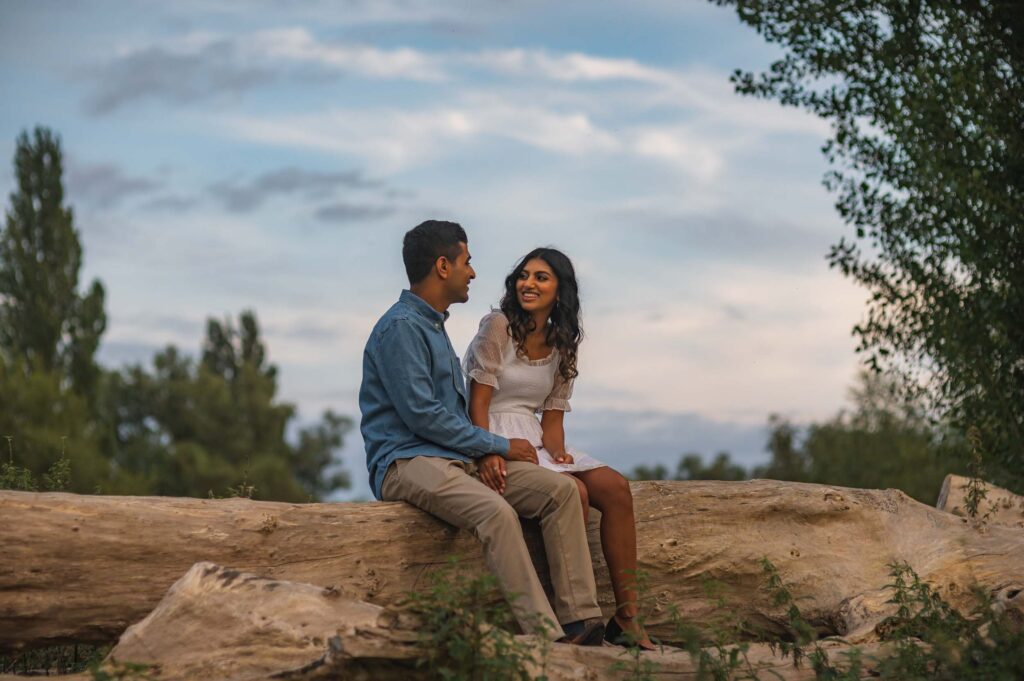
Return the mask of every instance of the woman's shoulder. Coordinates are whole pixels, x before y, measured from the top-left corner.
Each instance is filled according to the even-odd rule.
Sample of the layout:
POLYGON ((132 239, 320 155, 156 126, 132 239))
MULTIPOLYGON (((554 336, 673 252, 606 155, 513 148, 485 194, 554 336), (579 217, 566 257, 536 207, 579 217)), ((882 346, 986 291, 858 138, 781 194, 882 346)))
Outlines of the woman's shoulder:
POLYGON ((479 326, 480 332, 488 332, 488 334, 500 331, 507 334, 507 330, 509 325, 509 321, 503 312, 499 309, 493 309, 482 317, 479 326))

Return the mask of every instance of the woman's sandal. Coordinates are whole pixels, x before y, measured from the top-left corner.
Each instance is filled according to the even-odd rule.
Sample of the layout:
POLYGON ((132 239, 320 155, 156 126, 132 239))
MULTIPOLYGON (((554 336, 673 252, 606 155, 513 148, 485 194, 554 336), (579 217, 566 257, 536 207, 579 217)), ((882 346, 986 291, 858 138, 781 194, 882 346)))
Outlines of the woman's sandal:
MULTIPOLYGON (((630 638, 619 623, 617 618, 614 614, 606 625, 605 630, 604 638, 607 642, 625 647, 638 647, 644 651, 654 651, 658 650, 657 642, 653 641, 649 644, 639 641, 630 642, 630 638)), ((622 618, 627 621, 631 621, 634 617, 622 618)))

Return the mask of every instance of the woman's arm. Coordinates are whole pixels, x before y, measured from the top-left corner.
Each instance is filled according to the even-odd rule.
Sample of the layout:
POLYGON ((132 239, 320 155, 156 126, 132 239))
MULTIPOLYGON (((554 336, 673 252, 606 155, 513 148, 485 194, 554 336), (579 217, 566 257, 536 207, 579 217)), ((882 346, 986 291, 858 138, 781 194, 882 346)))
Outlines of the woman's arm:
MULTIPOLYGON (((471 378, 470 383, 469 415, 473 424, 480 428, 489 429, 489 407, 493 394, 494 388, 489 385, 480 383, 471 378)), ((483 483, 501 494, 505 492, 505 481, 507 474, 507 466, 504 458, 500 456, 484 456, 478 462, 478 476, 483 483)))
POLYGON ((493 394, 494 389, 492 386, 480 383, 475 380, 471 379, 469 391, 470 395, 469 404, 469 414, 471 422, 478 427, 489 431, 489 407, 493 394))
POLYGON ((557 463, 573 463, 573 457, 565 451, 564 420, 564 411, 556 409, 543 410, 541 421, 543 445, 557 463))

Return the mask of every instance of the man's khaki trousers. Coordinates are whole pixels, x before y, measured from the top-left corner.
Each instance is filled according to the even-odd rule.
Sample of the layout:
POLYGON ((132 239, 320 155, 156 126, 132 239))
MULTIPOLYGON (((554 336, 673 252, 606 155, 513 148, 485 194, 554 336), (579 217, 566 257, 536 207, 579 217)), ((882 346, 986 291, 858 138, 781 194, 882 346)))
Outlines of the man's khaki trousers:
POLYGON ((526 462, 507 461, 506 492, 502 496, 476 479, 476 464, 457 460, 422 456, 396 461, 390 466, 383 482, 382 499, 390 501, 406 501, 455 526, 470 531, 483 543, 486 563, 499 582, 523 631, 537 632, 537 621, 551 623, 548 633, 553 640, 564 635, 558 625, 601 616, 577 486, 568 477, 526 462), (539 520, 554 589, 554 613, 539 581, 522 535, 519 516, 539 520))

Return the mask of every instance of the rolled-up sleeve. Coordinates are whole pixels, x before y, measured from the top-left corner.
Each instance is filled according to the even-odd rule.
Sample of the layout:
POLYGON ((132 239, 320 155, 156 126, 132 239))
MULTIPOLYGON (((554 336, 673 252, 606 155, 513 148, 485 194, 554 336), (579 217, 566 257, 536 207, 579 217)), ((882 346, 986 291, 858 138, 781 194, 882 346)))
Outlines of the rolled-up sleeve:
POLYGON ((507 454, 509 446, 508 440, 473 425, 466 416, 454 412, 437 398, 430 372, 431 360, 429 348, 411 322, 401 319, 397 319, 378 336, 377 356, 380 380, 399 416, 412 433, 425 440, 475 458, 492 453, 507 454))

